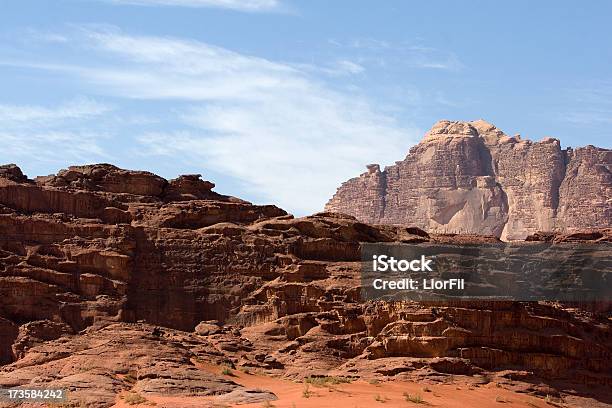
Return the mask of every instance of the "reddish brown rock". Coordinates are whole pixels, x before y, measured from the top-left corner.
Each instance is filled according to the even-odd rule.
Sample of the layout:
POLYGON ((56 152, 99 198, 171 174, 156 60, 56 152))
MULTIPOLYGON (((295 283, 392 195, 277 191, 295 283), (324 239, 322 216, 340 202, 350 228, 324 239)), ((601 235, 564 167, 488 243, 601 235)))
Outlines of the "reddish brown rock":
POLYGON ((37 345, 48 341, 57 339, 67 334, 72 334, 73 330, 65 323, 60 323, 47 320, 43 320, 41 321, 35 321, 24 324, 19 327, 19 332, 17 338, 15 339, 12 347, 15 358, 19 359, 24 357, 28 350, 37 345))
POLYGON ((15 357, 13 353, 12 346, 16 340, 18 336, 19 332, 19 327, 14 323, 4 318, 0 317, 0 365, 9 363, 13 361, 15 357))
MULTIPOLYGON (((80 385, 73 397, 87 406, 111 406, 119 392, 134 392, 143 395, 219 395, 219 403, 273 400, 268 392, 240 388, 231 378, 203 373, 195 363, 225 364, 298 379, 317 374, 373 378, 450 378, 460 375, 493 375, 500 372, 527 372, 525 381, 570 384, 556 386, 561 393, 575 381, 592 386, 612 384, 609 370, 612 352, 609 307, 589 309, 578 306, 500 301, 407 302, 395 303, 364 301, 361 296, 360 264, 362 243, 408 242, 416 245, 439 244, 468 245, 499 242, 497 236, 484 236, 428 233, 416 227, 366 224, 351 216, 327 212, 297 219, 275 206, 260 206, 212 192, 212 184, 192 175, 168 182, 148 173, 97 165, 71 168, 70 182, 60 186, 54 178, 32 182, 0 177, 0 302, 0 358, 6 365, 0 368, 0 386, 32 385, 61 386, 80 385)), ((567 245, 606 239, 606 230, 563 237, 567 245)), ((473 141, 455 141, 469 150, 479 148, 473 141)), ((479 194, 495 197, 485 182, 479 194)), ((471 127, 449 128, 453 132, 472 132, 471 127)), ((493 129, 486 133, 502 139, 493 129)), ((464 171, 473 171, 473 162, 464 171)))
POLYGON ((363 222, 390 224, 415 225, 430 232, 445 233, 468 233, 497 236, 505 240, 520 240, 537 231, 575 231, 587 228, 604 228, 612 226, 612 151, 591 146, 583 148, 562 150, 558 140, 549 138, 536 142, 508 136, 489 123, 479 120, 471 122, 441 121, 435 124, 420 143, 412 148, 405 159, 380 171, 379 165, 367 165, 369 171, 344 183, 326 205, 326 210, 353 215, 363 222))
POLYGON ((99 329, 93 329, 78 335, 68 335, 31 347, 16 363, 0 368, 0 387, 14 387, 61 388, 69 390, 68 406, 109 407, 114 405, 119 393, 126 392, 137 394, 142 398, 158 395, 180 397, 223 396, 225 401, 230 403, 241 399, 239 391, 261 397, 260 401, 275 399, 274 395, 264 391, 258 392, 238 385, 226 376, 204 372, 196 367, 194 361, 222 362, 215 347, 207 340, 192 334, 140 324, 134 325, 115 324, 99 329))
MULTIPOLYGON (((169 182, 163 193, 164 199, 168 201, 186 201, 198 199, 203 199, 224 200, 231 199, 231 197, 223 196, 211 190, 216 186, 211 181, 201 180, 201 175, 197 174, 192 175, 183 175, 175 179, 169 181, 169 182)), ((237 201, 241 200, 233 199, 237 201)))
POLYGON ((151 173, 142 171, 132 171, 124 170, 109 164, 94 164, 96 165, 72 166, 65 170, 62 170, 55 175, 44 177, 37 177, 36 182, 40 185, 94 191, 101 191, 113 193, 119 193, 149 196, 159 196, 163 191, 167 183, 165 179, 151 173))
POLYGON ((538 232, 527 237, 525 241, 536 241, 560 243, 565 242, 612 242, 612 229, 606 228, 608 229, 602 229, 592 230, 587 229, 581 232, 567 233, 538 232))
POLYGON ((0 178, 4 178, 16 182, 28 182, 27 176, 24 175, 19 167, 14 164, 10 164, 6 165, 0 165, 0 178))
POLYGON ((564 231, 582 230, 597 227, 609 227, 612 219, 612 151, 591 146, 571 150, 569 148, 566 153, 567 159, 567 166, 564 179, 559 188, 559 212, 560 228, 564 231))

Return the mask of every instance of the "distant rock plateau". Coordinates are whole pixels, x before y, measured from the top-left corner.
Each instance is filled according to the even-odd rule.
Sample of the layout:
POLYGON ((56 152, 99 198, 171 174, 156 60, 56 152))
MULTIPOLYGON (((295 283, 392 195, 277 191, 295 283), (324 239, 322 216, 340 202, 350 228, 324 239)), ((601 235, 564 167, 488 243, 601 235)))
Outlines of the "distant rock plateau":
POLYGON ((612 228, 612 150, 592 146, 562 149, 558 139, 546 138, 538 142, 508 136, 491 124, 481 120, 471 122, 443 121, 436 123, 419 144, 411 148, 405 159, 381 171, 378 164, 367 165, 368 171, 342 184, 325 207, 326 211, 343 213, 354 216, 360 221, 375 224, 413 225, 430 232, 445 233, 467 233, 497 236, 503 240, 522 240, 538 231, 555 232, 573 232, 593 228, 612 228))

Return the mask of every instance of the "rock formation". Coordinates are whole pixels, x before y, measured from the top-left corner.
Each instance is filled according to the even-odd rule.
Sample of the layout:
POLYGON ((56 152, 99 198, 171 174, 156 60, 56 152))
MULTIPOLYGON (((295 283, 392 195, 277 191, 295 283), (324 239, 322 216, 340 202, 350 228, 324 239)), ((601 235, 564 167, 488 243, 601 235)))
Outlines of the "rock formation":
MULTIPOLYGON (((594 309, 561 304, 491 301, 386 303, 363 301, 360 290, 360 242, 456 243, 497 242, 495 237, 429 234, 415 227, 365 224, 348 215, 324 213, 297 219, 275 206, 260 206, 212 192, 214 185, 193 174, 168 181, 151 173, 122 170, 110 165, 76 166, 52 176, 28 180, 16 166, 0 167, 0 365, 0 387, 30 386, 71 388, 70 403, 101 407, 113 406, 119 393, 135 393, 146 398, 157 395, 217 398, 219 403, 262 402, 276 398, 265 390, 245 388, 226 376, 201 371, 201 364, 220 364, 299 379, 316 374, 380 380, 417 378, 423 381, 450 381, 457 376, 478 376, 502 387, 520 380, 529 385, 529 391, 547 395, 553 385, 557 393, 581 388, 574 383, 589 384, 589 392, 604 403, 612 401, 606 391, 611 384, 612 341, 608 304, 594 309)), ((479 184, 463 194, 467 200, 486 200, 502 220, 506 193, 487 177, 474 176, 479 184)), ((612 235, 609 229, 585 234, 534 234, 529 240, 552 242, 610 242, 612 235)), ((450 173, 445 179, 429 179, 430 185, 468 184, 473 176, 450 173)), ((449 138, 448 145, 463 144, 461 151, 480 151, 476 138, 449 138)), ((464 163, 456 157, 464 173, 475 174, 485 162, 464 163)), ((574 178, 597 177, 575 164, 574 178)), ((364 182, 372 183, 383 175, 375 167, 364 182)), ((590 154, 575 152, 584 162, 598 154, 596 149, 590 154)), ((548 179, 557 179, 556 164, 552 163, 548 179)), ((544 144, 539 149, 552 149, 557 143, 544 144)), ((436 158, 434 150, 423 157, 436 158)), ((572 190, 569 180, 563 188, 572 190)))
POLYGON ((574 149, 561 149, 559 140, 551 138, 536 142, 508 136, 491 124, 480 120, 471 122, 441 121, 435 124, 420 143, 412 148, 405 159, 381 171, 378 165, 368 165, 368 171, 344 183, 326 206, 326 210, 349 214, 366 223, 415 225, 430 232, 449 233, 471 233, 497 236, 504 240, 520 240, 538 231, 571 231, 612 226, 612 151, 591 146, 574 149))

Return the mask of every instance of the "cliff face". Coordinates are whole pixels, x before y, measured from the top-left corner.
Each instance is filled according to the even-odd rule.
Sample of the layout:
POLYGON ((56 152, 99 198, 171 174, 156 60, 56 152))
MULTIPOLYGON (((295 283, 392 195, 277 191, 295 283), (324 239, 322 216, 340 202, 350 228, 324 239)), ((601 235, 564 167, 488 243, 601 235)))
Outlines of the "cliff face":
MULTIPOLYGON (((148 396, 219 396, 224 404, 241 402, 239 393, 265 400, 270 397, 264 390, 246 390, 223 375, 201 372, 195 362, 223 364, 295 378, 318 374, 383 379, 409 378, 445 380, 456 374, 493 378, 501 384, 508 381, 510 372, 535 385, 542 378, 608 386, 612 383, 609 371, 612 351, 608 314, 557 305, 506 301, 418 302, 391 303, 367 301, 361 298, 361 242, 453 243, 498 242, 492 237, 430 235, 419 229, 388 225, 372 226, 345 215, 326 213, 296 219, 275 206, 259 206, 211 191, 214 185, 192 174, 168 181, 151 173, 122 170, 110 165, 71 167, 57 175, 28 180, 16 166, 0 166, 0 387, 33 386, 48 388, 79 386, 69 397, 74 406, 113 407, 117 394, 129 391, 148 396)), ((489 203, 488 213, 504 217, 506 194, 490 178, 480 176, 491 162, 477 138, 448 138, 446 150, 459 170, 429 181, 431 190, 476 184, 462 196, 449 194, 447 200, 489 203), (481 158, 467 163, 461 159, 465 153, 481 158)), ((363 181, 373 191, 398 189, 402 186, 374 167, 363 181)), ((574 240, 611 242, 612 229, 595 233, 572 236, 536 235, 532 240, 574 240)), ((429 144, 422 144, 422 161, 443 164, 429 144)), ((551 393, 550 388, 542 389, 529 385, 529 392, 551 393)), ((555 196, 542 188, 542 202, 555 196)), ((554 149, 555 143, 542 144, 540 149, 554 149)), ((449 216, 440 210, 436 217, 441 220, 449 216)), ((429 167, 413 159, 412 166, 429 167)), ((554 162, 548 176, 556 177, 554 162)), ((575 177, 584 174, 578 165, 575 177)))
POLYGON ((562 150, 558 140, 549 138, 536 142, 508 136, 489 123, 480 120, 471 122, 440 121, 427 133, 422 141, 411 149, 405 159, 380 171, 378 165, 368 165, 368 172, 344 183, 326 205, 326 210, 352 215, 364 222, 374 223, 414 225, 431 232, 456 233, 472 233, 498 236, 505 240, 520 240, 537 231, 573 231, 586 228, 612 227, 612 151, 591 146, 562 150))

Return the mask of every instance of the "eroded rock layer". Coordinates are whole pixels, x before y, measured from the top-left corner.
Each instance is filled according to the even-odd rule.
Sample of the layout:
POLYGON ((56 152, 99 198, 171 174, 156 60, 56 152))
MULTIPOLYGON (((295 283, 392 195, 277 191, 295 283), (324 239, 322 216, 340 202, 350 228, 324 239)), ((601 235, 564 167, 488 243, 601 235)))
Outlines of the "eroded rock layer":
MULTIPOLYGON (((261 390, 247 390, 226 377, 199 372, 198 363, 225 364, 299 379, 313 375, 336 375, 369 379, 412 378, 447 381, 452 375, 499 376, 535 383, 576 382, 594 387, 611 385, 612 342, 608 304, 585 308, 580 305, 482 301, 431 303, 391 303, 362 301, 360 287, 360 244, 364 242, 452 243, 457 245, 498 241, 491 236, 429 234, 419 228, 387 225, 371 226, 345 214, 324 213, 297 219, 276 207, 255 205, 211 191, 214 185, 193 174, 169 181, 150 173, 125 171, 109 165, 77 166, 53 176, 28 180, 15 165, 0 168, 0 365, 0 386, 75 387, 70 397, 87 406, 111 407, 118 393, 129 392, 143 395, 222 396, 224 403, 269 401, 275 397, 261 390)), ((612 229, 581 234, 535 234, 531 241, 563 242, 611 242, 612 229)))
POLYGON ((591 146, 574 149, 561 149, 559 140, 551 138, 536 142, 508 136, 491 124, 480 120, 471 122, 441 121, 435 124, 420 143, 412 148, 405 159, 381 171, 378 165, 368 165, 368 171, 344 183, 326 205, 326 210, 349 214, 364 222, 379 224, 393 224, 414 225, 431 232, 448 233, 471 233, 497 236, 504 240, 520 240, 538 231, 576 231, 588 228, 608 228, 612 226, 612 151, 591 146))

